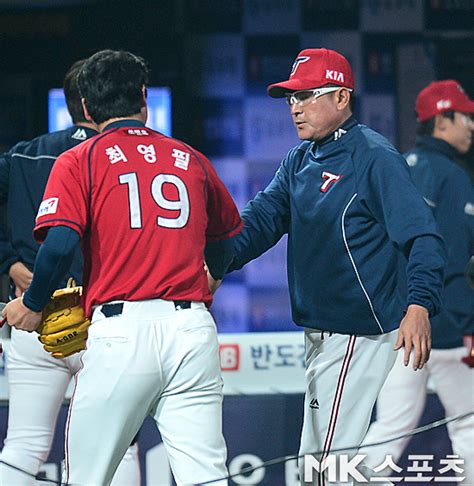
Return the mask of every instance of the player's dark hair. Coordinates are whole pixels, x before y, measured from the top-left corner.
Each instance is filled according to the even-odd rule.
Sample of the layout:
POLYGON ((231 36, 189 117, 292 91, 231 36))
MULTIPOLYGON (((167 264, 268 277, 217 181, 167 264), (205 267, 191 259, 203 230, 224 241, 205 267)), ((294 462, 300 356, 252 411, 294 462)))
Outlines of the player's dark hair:
MULTIPOLYGON (((417 135, 422 136, 430 136, 433 134, 435 127, 435 116, 423 122, 418 122, 416 131, 417 135)), ((442 116, 450 119, 453 121, 455 117, 455 111, 447 111, 440 114, 442 116)))
POLYGON ((143 104, 143 88, 148 82, 148 69, 143 59, 129 52, 124 51, 104 50, 96 53, 86 60, 78 75, 78 83, 80 92, 89 113, 95 123, 99 124, 112 118, 122 118, 139 114, 143 104))
POLYGON ((68 110, 74 124, 85 122, 87 121, 84 115, 77 80, 77 75, 84 64, 86 60, 84 59, 74 63, 66 73, 63 83, 63 89, 68 110))

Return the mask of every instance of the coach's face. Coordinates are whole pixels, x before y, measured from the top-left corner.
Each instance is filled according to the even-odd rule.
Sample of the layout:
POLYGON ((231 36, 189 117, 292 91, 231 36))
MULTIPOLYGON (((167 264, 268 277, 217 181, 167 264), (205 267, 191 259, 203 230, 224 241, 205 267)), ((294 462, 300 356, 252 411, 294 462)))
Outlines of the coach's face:
POLYGON ((350 94, 348 90, 344 88, 339 88, 334 91, 322 94, 318 96, 313 95, 311 90, 304 92, 294 92, 293 97, 289 96, 287 98, 290 108, 293 121, 297 130, 298 137, 302 140, 306 140, 317 141, 322 139, 342 125, 351 115, 351 111, 349 107, 350 94))
POLYGON ((449 142, 459 153, 463 154, 468 152, 472 141, 472 132, 474 129, 474 124, 471 118, 471 115, 459 112, 455 112, 453 120, 446 120, 447 128, 447 134, 449 138, 449 142))

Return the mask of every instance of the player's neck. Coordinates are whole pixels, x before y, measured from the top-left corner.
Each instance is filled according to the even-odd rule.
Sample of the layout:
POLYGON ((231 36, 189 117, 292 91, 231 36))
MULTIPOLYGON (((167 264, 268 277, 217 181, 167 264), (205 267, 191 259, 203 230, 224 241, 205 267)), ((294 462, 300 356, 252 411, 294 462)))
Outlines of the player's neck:
POLYGON ((77 122, 79 123, 75 123, 75 126, 87 128, 99 131, 97 125, 93 123, 87 122, 77 122))
POLYGON ((146 112, 141 111, 141 112, 134 115, 127 116, 125 117, 121 117, 111 118, 97 125, 99 132, 101 132, 109 125, 114 122, 124 120, 137 120, 146 123, 146 112))

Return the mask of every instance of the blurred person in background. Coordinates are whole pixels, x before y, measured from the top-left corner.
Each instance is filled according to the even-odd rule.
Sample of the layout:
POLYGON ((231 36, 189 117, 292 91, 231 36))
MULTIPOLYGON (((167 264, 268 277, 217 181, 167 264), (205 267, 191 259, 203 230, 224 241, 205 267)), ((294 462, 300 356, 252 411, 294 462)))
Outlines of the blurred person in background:
MULTIPOLYGON (((464 358, 471 353, 474 330, 474 290, 469 287, 465 274, 467 265, 474 252, 474 202, 473 185, 462 157, 466 155, 472 145, 474 102, 469 99, 458 82, 454 80, 433 81, 419 93, 416 102, 418 124, 416 146, 405 154, 413 180, 431 209, 447 245, 448 257, 445 279, 444 304, 441 313, 432 318, 432 350, 430 360, 423 370, 416 372, 403 366, 403 353, 399 352, 396 362, 385 383, 377 400, 377 420, 371 426, 363 444, 370 444, 406 433, 417 426, 425 406, 428 378, 432 383, 448 417, 460 415, 474 410, 474 370, 472 361, 464 358)), ((453 451, 464 460, 464 480, 462 484, 474 486, 474 416, 447 425, 453 451)), ((408 437, 362 451, 369 455, 367 461, 372 467, 380 464, 387 454, 391 454, 396 463, 411 438, 408 437)))

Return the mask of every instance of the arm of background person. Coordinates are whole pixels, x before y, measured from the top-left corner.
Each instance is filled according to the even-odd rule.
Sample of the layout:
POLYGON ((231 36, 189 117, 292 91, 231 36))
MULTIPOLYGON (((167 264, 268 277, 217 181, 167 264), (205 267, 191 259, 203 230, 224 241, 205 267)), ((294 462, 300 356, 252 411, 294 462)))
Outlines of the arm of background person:
MULTIPOLYGON (((6 225, 0 222, 0 274, 8 274, 11 266, 20 260, 19 256, 12 246, 8 237, 8 233, 6 225)), ((0 204, 5 208, 8 201, 10 170, 10 162, 11 164, 10 151, 0 155, 0 204)), ((21 268, 18 264, 16 268, 21 268)), ((16 281, 14 285, 18 285, 16 281)))
POLYGON ((10 326, 30 332, 34 331, 41 322, 41 312, 48 302, 50 298, 69 269, 80 237, 76 231, 66 226, 56 226, 49 229, 44 242, 41 246, 36 257, 32 283, 23 296, 8 303, 2 314, 7 320, 10 326))

